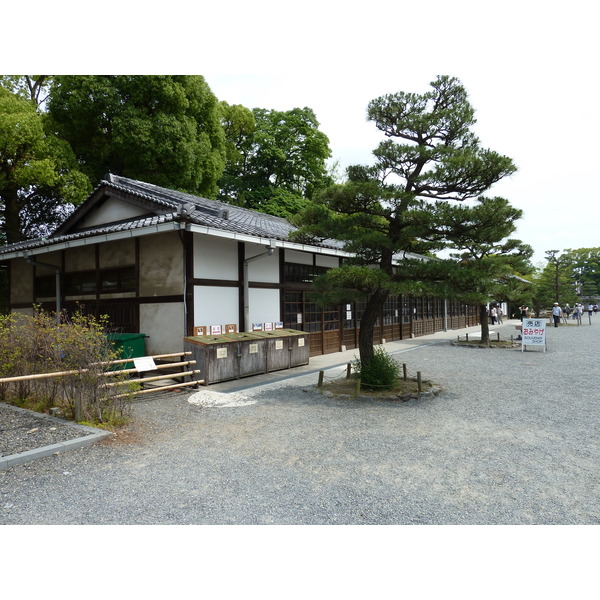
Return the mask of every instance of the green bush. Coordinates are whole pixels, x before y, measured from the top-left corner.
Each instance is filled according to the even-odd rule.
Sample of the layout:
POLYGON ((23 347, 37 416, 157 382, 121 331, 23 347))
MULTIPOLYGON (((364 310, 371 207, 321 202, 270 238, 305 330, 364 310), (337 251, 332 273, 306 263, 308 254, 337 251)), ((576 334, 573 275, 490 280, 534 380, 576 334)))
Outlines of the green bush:
POLYGON ((356 375, 361 381, 361 387, 369 389, 379 390, 393 389, 398 383, 400 379, 400 365, 380 346, 375 348, 371 360, 366 364, 362 364, 360 360, 356 361, 354 367, 356 375))
POLYGON ((63 372, 74 372, 67 375, 0 384, 0 400, 5 402, 46 413, 51 407, 59 407, 67 418, 74 420, 78 412, 80 421, 118 425, 126 422, 130 415, 132 394, 137 384, 128 380, 127 376, 117 375, 106 376, 110 366, 103 364, 118 357, 106 334, 107 324, 105 319, 99 319, 78 313, 69 318, 62 314, 61 324, 57 325, 55 316, 36 308, 32 316, 18 314, 0 315, 0 377, 4 378, 63 372), (123 386, 110 386, 116 382, 122 382, 123 386))

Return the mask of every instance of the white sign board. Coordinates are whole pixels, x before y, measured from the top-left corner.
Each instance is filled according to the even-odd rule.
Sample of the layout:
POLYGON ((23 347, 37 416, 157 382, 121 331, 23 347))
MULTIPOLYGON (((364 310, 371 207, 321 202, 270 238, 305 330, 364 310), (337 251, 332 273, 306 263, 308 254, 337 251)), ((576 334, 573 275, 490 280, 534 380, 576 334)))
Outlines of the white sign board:
POLYGON ((545 350, 546 340, 546 319, 524 318, 522 322, 522 352, 525 346, 529 345, 536 346, 544 346, 545 350))
POLYGON ((156 370, 156 366, 152 356, 147 356, 145 357, 137 357, 133 359, 134 364, 134 368, 139 372, 151 371, 156 370))

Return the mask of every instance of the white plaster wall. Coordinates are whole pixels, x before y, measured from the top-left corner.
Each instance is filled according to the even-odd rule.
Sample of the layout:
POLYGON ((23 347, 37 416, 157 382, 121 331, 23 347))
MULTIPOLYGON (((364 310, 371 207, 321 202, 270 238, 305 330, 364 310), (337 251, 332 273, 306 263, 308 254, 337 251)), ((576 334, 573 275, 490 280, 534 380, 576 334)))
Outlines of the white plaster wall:
POLYGON ((203 326, 233 324, 237 324, 239 329, 243 329, 238 322, 239 316, 239 291, 237 287, 199 286, 195 286, 194 291, 194 326, 203 326))
POLYGON ((206 279, 233 280, 238 280, 238 258, 237 241, 199 234, 195 234, 193 240, 194 277, 206 279))
POLYGON ((339 257, 333 256, 324 255, 316 254, 316 265, 321 267, 334 268, 339 267, 339 257))
POLYGON ((78 228, 85 228, 114 222, 127 220, 147 214, 149 211, 142 208, 114 198, 108 198, 103 205, 84 218, 80 223, 78 228))
POLYGON ((145 341, 147 355, 180 352, 183 348, 183 339, 185 331, 183 303, 151 303, 140 305, 140 332, 150 336, 145 341))
POLYGON ((285 249, 285 261, 289 263, 305 264, 309 265, 313 265, 313 257, 312 253, 307 252, 303 252, 292 250, 285 249))
POLYGON ((249 288, 249 312, 250 324, 261 322, 277 322, 281 321, 280 314, 280 295, 279 290, 271 289, 249 288))
POLYGON ((245 249, 245 257, 250 258, 258 255, 260 257, 252 260, 248 264, 248 277, 249 281, 266 282, 279 283, 279 249, 275 249, 272 255, 268 255, 264 245, 252 244, 246 244, 245 249))

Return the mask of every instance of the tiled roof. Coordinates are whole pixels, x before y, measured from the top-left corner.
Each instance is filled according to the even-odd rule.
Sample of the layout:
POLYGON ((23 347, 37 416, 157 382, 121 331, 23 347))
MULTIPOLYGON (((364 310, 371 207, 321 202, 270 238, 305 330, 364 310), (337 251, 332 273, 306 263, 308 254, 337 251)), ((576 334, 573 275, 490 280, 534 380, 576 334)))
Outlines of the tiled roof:
MULTIPOLYGON (((183 219, 192 224, 208 227, 226 232, 279 240, 288 240, 290 232, 296 229, 285 219, 253 211, 225 203, 204 198, 147 183, 110 174, 97 187, 92 193, 58 229, 48 238, 29 240, 6 246, 0 247, 0 255, 23 250, 28 250, 79 239, 162 224, 183 219), (77 224, 81 217, 89 212, 100 198, 111 195, 111 192, 123 195, 143 203, 155 215, 122 222, 96 226, 78 230, 77 224), (179 214, 187 210, 189 214, 179 214)), ((317 245, 328 248, 342 249, 342 243, 336 240, 327 240, 317 245)))

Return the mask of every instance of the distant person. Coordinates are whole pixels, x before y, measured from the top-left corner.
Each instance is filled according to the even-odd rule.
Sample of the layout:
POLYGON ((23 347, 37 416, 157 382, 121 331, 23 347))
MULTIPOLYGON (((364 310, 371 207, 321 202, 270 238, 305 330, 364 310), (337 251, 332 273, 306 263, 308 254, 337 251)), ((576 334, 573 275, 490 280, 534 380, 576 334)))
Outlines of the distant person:
POLYGON ((559 323, 562 316, 562 310, 558 303, 556 302, 555 302, 552 309, 552 313, 554 322, 554 327, 558 327, 558 323, 559 323))
POLYGON ((594 307, 590 302, 588 305, 587 311, 588 309, 588 313, 590 320, 590 324, 591 322, 591 318, 593 313, 594 307))
POLYGON ((503 324, 502 315, 503 317, 503 312, 501 307, 498 307, 497 310, 497 316, 498 322, 499 324, 503 324))
POLYGON ((522 323, 523 319, 527 318, 527 307, 525 306, 521 306, 520 309, 520 319, 522 323))
POLYGON ((490 312, 491 319, 491 323, 493 326, 496 322, 497 316, 497 311, 496 307, 492 307, 491 311, 490 312))
POLYGON ((570 303, 566 303, 565 307, 563 310, 567 320, 572 312, 572 310, 569 304, 570 303))
POLYGON ((574 308, 573 317, 573 318, 577 320, 579 326, 581 323, 581 321, 583 309, 582 305, 578 303, 576 303, 574 308))

